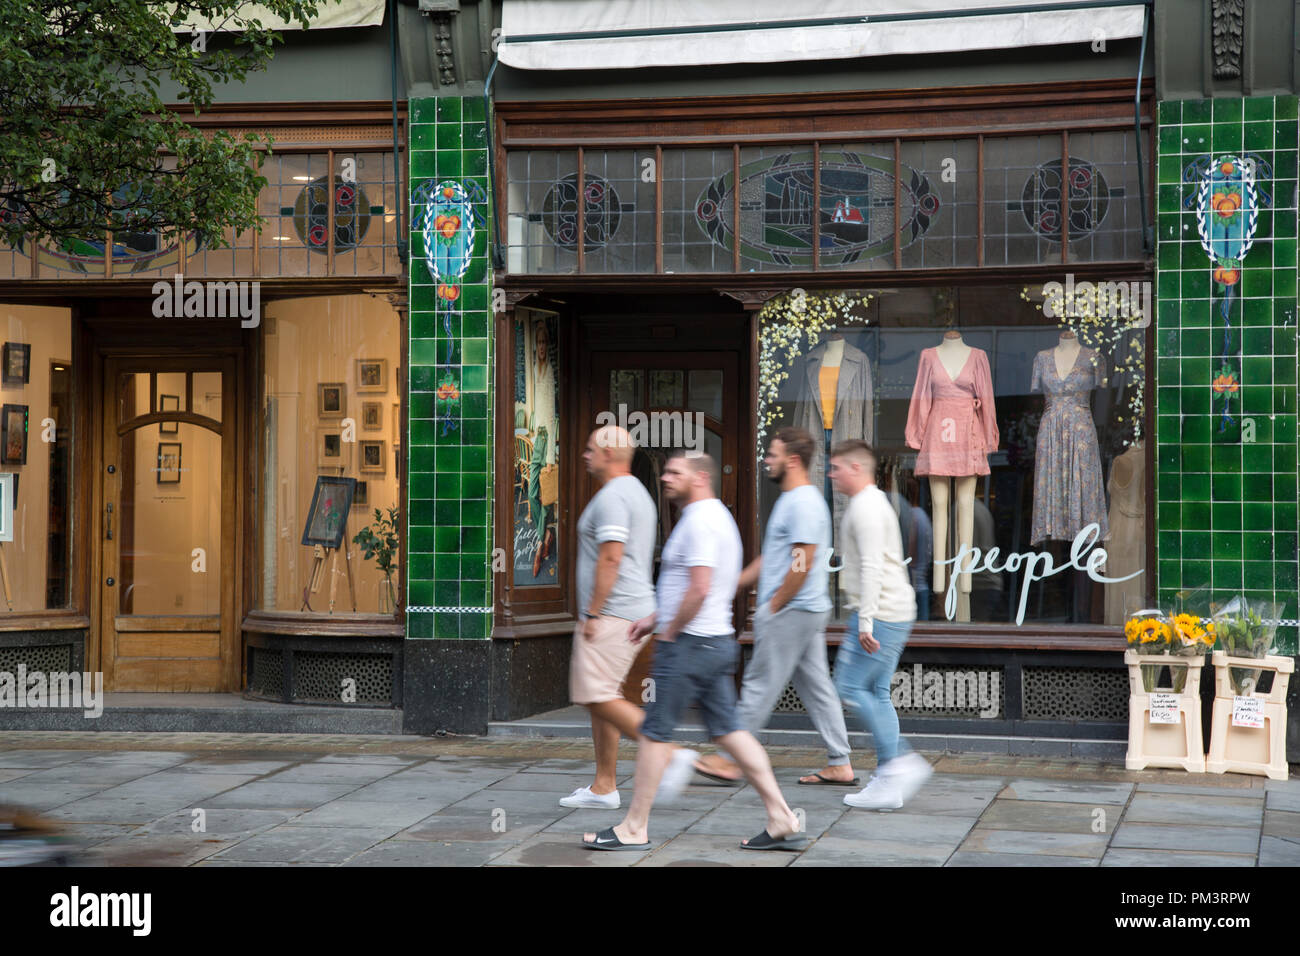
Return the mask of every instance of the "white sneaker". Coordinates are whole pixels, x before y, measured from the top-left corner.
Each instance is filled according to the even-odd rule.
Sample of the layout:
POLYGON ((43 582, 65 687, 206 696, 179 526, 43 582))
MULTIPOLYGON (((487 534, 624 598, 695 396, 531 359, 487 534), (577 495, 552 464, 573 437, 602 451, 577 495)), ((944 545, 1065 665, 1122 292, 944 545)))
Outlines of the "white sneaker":
POLYGON ((900 808, 904 805, 901 793, 892 778, 878 773, 871 777, 866 787, 860 792, 844 796, 843 801, 846 805, 859 808, 883 810, 900 808))
POLYGON ((879 771, 888 779, 893 782, 903 802, 911 800, 934 771, 926 759, 912 750, 888 762, 879 771))
POLYGON ((608 809, 612 810, 620 807, 620 797, 617 789, 607 794, 600 795, 593 793, 590 787, 580 787, 568 796, 560 799, 559 804, 564 807, 575 808, 608 809))
POLYGON ((655 803, 670 806, 678 800, 694 774, 694 763, 700 756, 697 752, 684 748, 679 748, 673 754, 662 776, 655 798, 655 803))

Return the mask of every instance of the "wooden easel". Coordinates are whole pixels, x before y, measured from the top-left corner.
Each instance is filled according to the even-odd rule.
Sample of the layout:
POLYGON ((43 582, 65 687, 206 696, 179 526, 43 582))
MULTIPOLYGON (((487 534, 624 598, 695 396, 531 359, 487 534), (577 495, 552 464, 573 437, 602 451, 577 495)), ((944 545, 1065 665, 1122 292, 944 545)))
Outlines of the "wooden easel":
POLYGON ((7 567, 7 563, 4 554, 3 545, 0 543, 0 583, 2 583, 4 597, 8 611, 12 612, 14 610, 11 587, 7 567))
MULTIPOLYGON (((327 553, 330 557, 329 613, 333 614, 336 604, 338 580, 337 569, 339 549, 326 548, 318 544, 314 546, 314 561, 309 587, 305 589, 303 609, 310 611, 309 596, 319 593, 326 565, 327 553)), ((344 561, 352 609, 355 614, 357 610, 355 586, 351 565, 350 554, 344 549, 344 561)))

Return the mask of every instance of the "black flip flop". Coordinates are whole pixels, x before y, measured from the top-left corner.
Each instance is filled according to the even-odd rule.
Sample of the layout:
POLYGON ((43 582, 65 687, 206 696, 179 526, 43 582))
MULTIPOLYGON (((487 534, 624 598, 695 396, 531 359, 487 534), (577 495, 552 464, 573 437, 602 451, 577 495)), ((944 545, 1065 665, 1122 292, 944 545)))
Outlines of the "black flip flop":
POLYGON ((772 850, 779 851, 797 851, 802 850, 807 842, 807 837, 791 835, 780 839, 774 838, 765 829, 760 835, 740 844, 741 848, 746 849, 766 851, 772 850))
POLYGON ((597 833, 595 842, 583 841, 583 845, 590 849, 610 851, 625 850, 638 850, 642 851, 649 850, 652 845, 648 842, 639 844, 623 843, 615 833, 613 826, 597 833))
POLYGON ((854 787, 858 786, 860 782, 860 778, 856 776, 851 780, 846 781, 834 780, 825 777, 819 773, 815 772, 810 775, 816 777, 818 782, 811 782, 800 779, 796 782, 800 785, 813 786, 831 786, 854 787))

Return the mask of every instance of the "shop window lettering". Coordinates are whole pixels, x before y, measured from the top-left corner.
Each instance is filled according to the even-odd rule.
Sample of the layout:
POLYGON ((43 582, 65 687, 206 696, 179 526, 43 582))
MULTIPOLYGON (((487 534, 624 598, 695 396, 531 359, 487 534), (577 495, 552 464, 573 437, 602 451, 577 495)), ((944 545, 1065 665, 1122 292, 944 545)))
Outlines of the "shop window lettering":
POLYGON ((1008 555, 1002 565, 998 566, 999 549, 995 546, 982 554, 979 548, 963 544, 954 557, 943 562, 957 566, 949 578, 945 601, 945 615, 951 620, 955 616, 957 596, 956 589, 959 574, 987 572, 995 573, 1024 571, 1016 620, 1017 625, 1022 625, 1030 586, 1036 581, 1044 580, 1070 568, 1086 572, 1092 580, 1105 584, 1112 584, 1128 580, 1143 573, 1141 569, 1123 577, 1111 578, 1101 574, 1100 569, 1107 563, 1108 555, 1104 548, 1092 548, 1101 534, 1099 524, 1091 523, 1082 528, 1072 541, 1069 561, 1059 566, 1055 565, 1051 555, 1045 552, 1014 552, 1008 555))

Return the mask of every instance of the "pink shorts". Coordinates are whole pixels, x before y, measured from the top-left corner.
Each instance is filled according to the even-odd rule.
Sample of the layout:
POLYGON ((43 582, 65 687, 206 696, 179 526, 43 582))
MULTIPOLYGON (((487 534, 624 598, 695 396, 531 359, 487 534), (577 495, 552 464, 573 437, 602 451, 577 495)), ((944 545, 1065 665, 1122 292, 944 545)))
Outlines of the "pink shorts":
POLYGON ((570 672, 570 699, 575 704, 591 704, 622 698, 622 685, 645 641, 632 643, 628 636, 633 622, 616 617, 602 616, 596 619, 597 633, 594 639, 588 640, 583 636, 584 620, 580 620, 574 633, 570 672))

